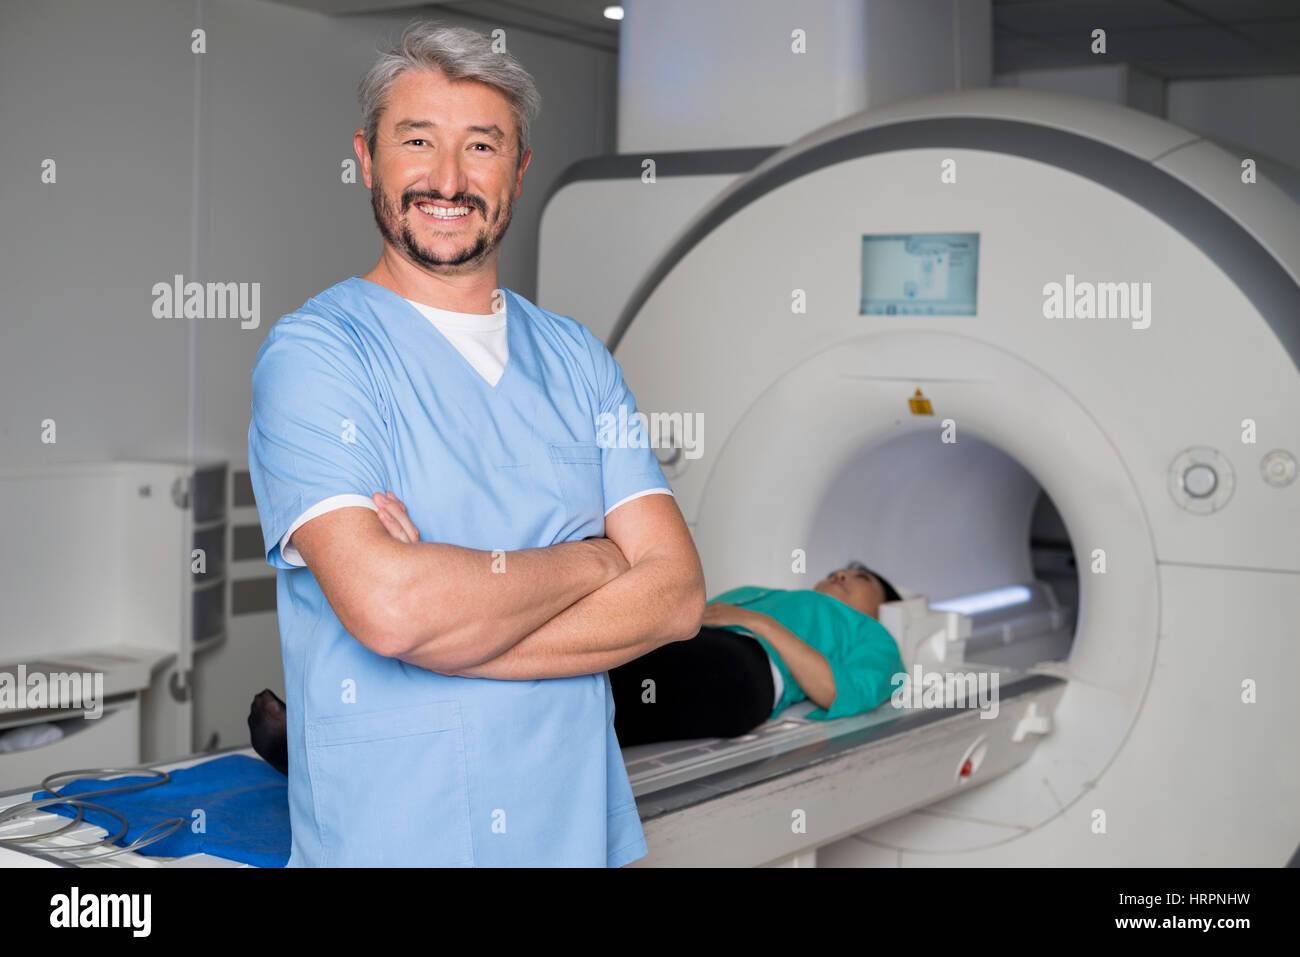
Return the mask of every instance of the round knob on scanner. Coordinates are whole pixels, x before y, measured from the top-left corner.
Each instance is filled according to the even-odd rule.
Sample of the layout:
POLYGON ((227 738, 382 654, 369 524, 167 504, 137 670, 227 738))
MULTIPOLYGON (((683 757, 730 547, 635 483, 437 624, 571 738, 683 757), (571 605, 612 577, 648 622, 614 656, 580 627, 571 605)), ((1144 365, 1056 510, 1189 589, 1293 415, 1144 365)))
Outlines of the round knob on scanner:
POLYGON ((1185 510, 1194 514, 1207 515, 1223 508, 1232 496, 1235 484, 1234 472, 1227 458, 1213 447, 1193 446, 1182 451, 1172 462, 1168 474, 1168 489, 1173 500, 1185 510))
POLYGON ((1217 475, 1211 466, 1203 464, 1197 464, 1191 466, 1184 471, 1183 478, 1183 485, 1188 494, 1197 498, 1204 498, 1212 493, 1217 486, 1218 482, 1217 475))
POLYGON ((1261 471, 1267 484, 1279 488, 1289 485, 1295 478, 1297 470, 1296 459, 1287 451, 1280 449, 1274 449, 1266 454, 1261 462, 1261 471))

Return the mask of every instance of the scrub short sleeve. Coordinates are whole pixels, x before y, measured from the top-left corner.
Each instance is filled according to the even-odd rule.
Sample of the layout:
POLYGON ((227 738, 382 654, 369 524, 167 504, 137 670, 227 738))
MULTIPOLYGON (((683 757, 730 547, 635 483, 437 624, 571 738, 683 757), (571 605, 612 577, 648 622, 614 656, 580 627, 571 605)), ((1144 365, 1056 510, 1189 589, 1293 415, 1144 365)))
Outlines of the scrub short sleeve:
POLYGON ((888 630, 873 619, 868 619, 852 634, 847 652, 828 659, 836 687, 837 693, 830 709, 816 709, 807 713, 806 717, 815 720, 827 720, 859 714, 871 710, 890 698, 895 687, 892 676, 905 671, 896 645, 888 630))
POLYGON ((252 373, 252 415, 248 436, 249 471, 262 528, 267 563, 279 568, 302 567, 286 560, 280 549, 281 539, 303 513, 329 499, 346 502, 341 496, 356 495, 366 497, 393 486, 388 466, 386 412, 359 351, 344 330, 313 316, 292 316, 279 320, 259 351, 252 373))
POLYGON ((640 425, 635 399, 623 379, 621 367, 601 341, 583 327, 595 366, 599 401, 599 417, 597 423, 598 443, 601 447, 602 480, 606 515, 630 499, 652 492, 673 494, 650 444, 650 437, 640 425), (616 441, 608 440, 611 434, 616 441))

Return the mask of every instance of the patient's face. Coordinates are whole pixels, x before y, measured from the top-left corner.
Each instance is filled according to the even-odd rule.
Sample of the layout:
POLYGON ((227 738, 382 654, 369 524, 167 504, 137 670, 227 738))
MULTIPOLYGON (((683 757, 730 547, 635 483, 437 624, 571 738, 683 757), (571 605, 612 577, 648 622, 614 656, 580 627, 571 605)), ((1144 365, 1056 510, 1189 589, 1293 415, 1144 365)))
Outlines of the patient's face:
POLYGON ((884 599, 883 588, 875 577, 864 571, 845 568, 833 572, 813 587, 815 591, 829 595, 875 619, 880 605, 884 599))

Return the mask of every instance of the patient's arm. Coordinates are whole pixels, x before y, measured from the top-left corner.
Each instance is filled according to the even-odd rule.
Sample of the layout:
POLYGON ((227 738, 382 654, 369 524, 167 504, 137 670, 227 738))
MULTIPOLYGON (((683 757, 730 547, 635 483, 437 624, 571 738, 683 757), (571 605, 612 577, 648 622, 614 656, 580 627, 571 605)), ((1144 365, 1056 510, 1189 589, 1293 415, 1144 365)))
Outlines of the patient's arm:
POLYGON ((715 603, 707 606, 703 622, 705 626, 734 624, 744 628, 768 641, 784 662, 800 687, 809 698, 822 709, 829 709, 838 693, 829 663, 823 654, 801 639, 773 618, 757 611, 723 603, 715 603))

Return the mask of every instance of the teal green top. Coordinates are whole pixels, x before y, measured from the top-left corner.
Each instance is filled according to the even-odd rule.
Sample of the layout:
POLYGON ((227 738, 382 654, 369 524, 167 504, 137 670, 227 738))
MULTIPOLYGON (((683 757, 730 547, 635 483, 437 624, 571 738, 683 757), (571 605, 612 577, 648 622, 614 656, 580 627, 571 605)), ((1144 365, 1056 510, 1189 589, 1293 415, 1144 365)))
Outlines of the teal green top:
MULTIPOLYGON (((810 719, 826 720, 854 715, 870 710, 889 698, 893 691, 892 677, 905 671, 897 646, 890 632, 876 620, 833 597, 811 590, 781 590, 745 586, 722 593, 709 601, 735 605, 768 615, 800 639, 822 653, 830 665, 836 688, 836 696, 829 709, 814 709, 805 716, 810 719)), ((765 639, 740 626, 719 626, 752 637, 762 644, 784 680, 784 692, 768 719, 774 718, 788 706, 808 698, 780 656, 765 639)))

